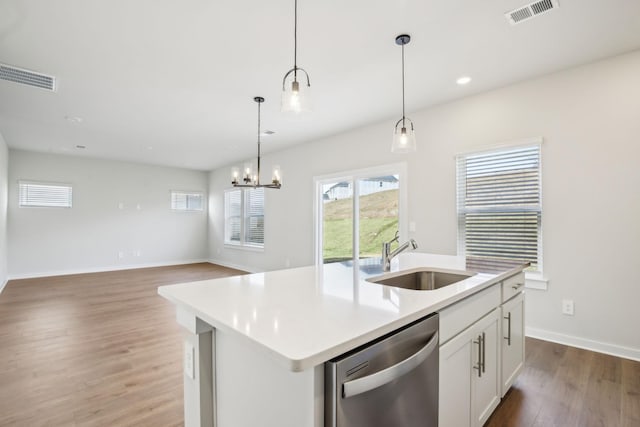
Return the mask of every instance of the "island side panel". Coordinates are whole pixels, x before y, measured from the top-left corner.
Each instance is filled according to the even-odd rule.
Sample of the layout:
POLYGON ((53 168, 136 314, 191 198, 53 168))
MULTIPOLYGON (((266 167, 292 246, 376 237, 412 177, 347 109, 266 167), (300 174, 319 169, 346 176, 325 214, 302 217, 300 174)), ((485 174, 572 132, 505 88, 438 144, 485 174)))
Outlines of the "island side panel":
POLYGON ((184 421, 185 427, 215 427, 215 390, 213 386, 215 382, 215 362, 213 358, 215 341, 215 330, 209 325, 182 308, 178 307, 176 313, 177 321, 183 328, 183 374, 184 396, 184 421))
POLYGON ((324 370, 323 365, 300 372, 293 372, 279 364, 266 353, 258 349, 244 337, 218 330, 215 335, 216 385, 216 399, 217 427, 324 427, 324 370))

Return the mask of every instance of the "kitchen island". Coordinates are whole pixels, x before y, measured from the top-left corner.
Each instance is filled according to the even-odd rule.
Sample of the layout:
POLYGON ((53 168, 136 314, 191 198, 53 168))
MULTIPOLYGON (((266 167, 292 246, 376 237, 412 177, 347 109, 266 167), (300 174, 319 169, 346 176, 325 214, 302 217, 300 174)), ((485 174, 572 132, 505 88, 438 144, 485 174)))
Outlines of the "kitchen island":
MULTIPOLYGON (((176 305, 178 323, 185 328, 184 380, 185 425, 226 427, 263 426, 320 427, 324 425, 324 362, 396 330, 428 315, 442 310, 520 273, 526 265, 519 264, 499 271, 481 272, 454 284, 432 291, 416 291, 371 283, 365 279, 382 274, 378 264, 336 263, 159 287, 158 293, 176 305)), ((453 270, 468 270, 465 260, 459 257, 413 253, 408 253, 393 260, 390 274, 419 267, 429 267, 453 270)))

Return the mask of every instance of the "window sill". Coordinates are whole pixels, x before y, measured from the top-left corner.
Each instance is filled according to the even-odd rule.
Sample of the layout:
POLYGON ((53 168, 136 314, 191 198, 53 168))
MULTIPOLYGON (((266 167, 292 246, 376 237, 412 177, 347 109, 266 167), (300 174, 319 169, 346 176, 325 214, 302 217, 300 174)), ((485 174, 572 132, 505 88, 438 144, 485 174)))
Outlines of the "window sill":
POLYGON ((253 252, 264 252, 264 247, 247 245, 229 243, 225 243, 224 245, 225 249, 231 249, 244 251, 253 252))
POLYGON ((548 287, 548 278, 544 277, 542 273, 538 272, 525 272, 525 287, 529 289, 542 290, 546 291, 548 287))

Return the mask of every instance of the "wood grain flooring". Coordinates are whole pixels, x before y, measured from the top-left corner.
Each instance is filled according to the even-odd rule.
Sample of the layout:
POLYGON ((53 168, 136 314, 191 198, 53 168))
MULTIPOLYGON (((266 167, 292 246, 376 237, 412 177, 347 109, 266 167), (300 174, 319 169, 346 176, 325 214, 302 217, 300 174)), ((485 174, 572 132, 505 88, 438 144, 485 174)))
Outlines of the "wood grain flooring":
POLYGON ((183 426, 181 332, 176 322, 174 306, 157 294, 157 286, 235 275, 243 272, 205 263, 188 265, 10 281, 0 295, 0 426, 183 426))
POLYGON ((484 427, 597 427, 640 427, 640 363, 629 360, 554 343, 526 338, 526 359, 525 368, 492 416, 484 427))
MULTIPOLYGON (((0 426, 183 426, 181 332, 175 320, 175 309, 170 303, 157 295, 157 286, 234 275, 242 272, 204 263, 178 266, 10 281, 0 296, 0 426)), ((640 363, 543 341, 527 338, 527 361, 523 372, 485 427, 592 427, 640 427, 640 363)))

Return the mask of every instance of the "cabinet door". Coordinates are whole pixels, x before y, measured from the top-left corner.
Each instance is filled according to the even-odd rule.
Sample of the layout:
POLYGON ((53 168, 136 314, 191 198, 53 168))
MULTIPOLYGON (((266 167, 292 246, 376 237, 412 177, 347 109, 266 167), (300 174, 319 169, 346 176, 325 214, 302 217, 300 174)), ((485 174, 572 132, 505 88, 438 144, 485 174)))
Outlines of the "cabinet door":
POLYGON ((439 427, 471 427, 482 426, 496 407, 500 400, 499 373, 499 325, 500 309, 496 308, 490 313, 472 325, 440 348, 439 427))
POLYGON ((472 343, 475 331, 472 326, 461 333, 440 347, 439 362, 439 427, 471 427, 471 385, 473 372, 472 361, 475 356, 472 352, 473 347, 472 343))
POLYGON ((525 355, 524 326, 524 303, 525 305, 524 293, 521 293, 507 302, 502 307, 502 334, 503 338, 501 343, 502 351, 501 392, 501 396, 504 396, 515 380, 523 368, 525 355))
POLYGON ((499 340, 500 320, 500 307, 496 309, 475 324, 474 328, 476 332, 474 340, 472 341, 474 352, 476 352, 475 359, 479 361, 479 369, 473 369, 472 396, 472 426, 482 426, 492 413, 499 403, 501 397, 499 376, 500 372, 500 344, 499 340))

